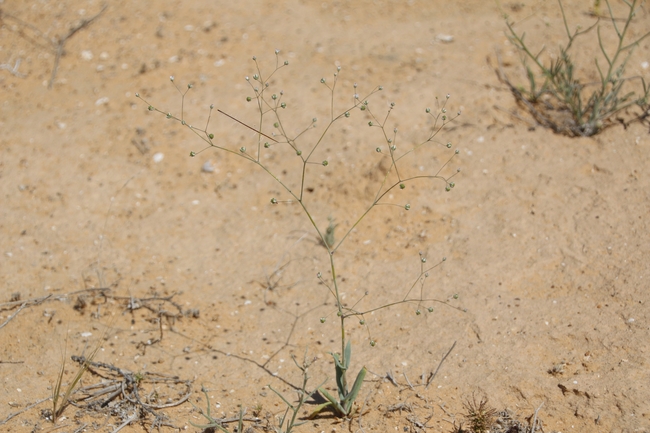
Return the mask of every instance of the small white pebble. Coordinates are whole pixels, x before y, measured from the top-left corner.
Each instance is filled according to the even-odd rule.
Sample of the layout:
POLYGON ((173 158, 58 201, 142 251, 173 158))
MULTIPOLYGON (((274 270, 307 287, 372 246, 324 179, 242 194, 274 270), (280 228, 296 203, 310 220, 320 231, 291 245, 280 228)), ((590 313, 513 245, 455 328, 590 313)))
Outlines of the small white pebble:
POLYGON ((198 200, 193 200, 191 203, 194 205, 197 205, 201 202, 198 200))
POLYGON ((158 152, 153 155, 153 160, 156 164, 157 163, 161 162, 164 158, 164 154, 160 152, 158 152))
POLYGON ((90 332, 83 332, 82 334, 81 332, 81 336, 85 338, 92 336, 92 333, 90 332))
POLYGON ((211 173, 215 171, 215 168, 210 160, 207 160, 202 166, 202 171, 206 173, 211 173))
POLYGON ((93 55, 92 51, 88 50, 84 50, 81 52, 81 56, 83 60, 91 60, 93 59, 93 55))
POLYGON ((105 96, 106 97, 102 97, 97 100, 96 99, 95 105, 98 106, 107 104, 109 102, 109 98, 105 96))
POLYGON ((641 63, 641 67, 644 69, 648 69, 646 68, 650 67, 650 63, 647 61, 645 61, 641 63))
POLYGON ((444 34, 441 33, 436 36, 436 40, 440 42, 446 43, 450 43, 453 42, 454 38, 452 35, 444 34))
POLYGON ((192 31, 194 30, 194 26, 190 24, 186 25, 184 27, 185 32, 186 31, 192 31))

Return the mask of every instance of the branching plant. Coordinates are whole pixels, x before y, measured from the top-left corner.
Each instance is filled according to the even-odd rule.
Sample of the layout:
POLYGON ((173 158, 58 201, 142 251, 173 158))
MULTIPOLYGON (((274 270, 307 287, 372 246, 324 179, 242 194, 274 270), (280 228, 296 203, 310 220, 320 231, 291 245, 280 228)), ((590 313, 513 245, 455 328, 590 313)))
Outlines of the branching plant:
POLYGON ((290 433, 294 427, 297 427, 305 422, 298 419, 300 411, 304 404, 317 392, 320 387, 311 392, 307 390, 307 385, 310 378, 308 374, 309 367, 315 360, 307 360, 306 352, 302 364, 299 364, 292 354, 292 359, 297 367, 302 373, 302 384, 296 391, 298 397, 297 402, 293 403, 282 394, 270 385, 268 386, 274 393, 280 397, 287 407, 284 413, 279 417, 278 424, 274 429, 276 433, 290 433))
MULTIPOLYGON (((296 134, 284 121, 283 111, 287 106, 283 91, 275 92, 272 79, 280 69, 287 67, 290 63, 281 60, 277 49, 275 67, 269 75, 264 74, 257 59, 253 56, 256 72, 250 77, 246 77, 252 93, 246 100, 254 103, 257 111, 257 122, 253 127, 217 108, 217 111, 256 133, 256 141, 252 149, 243 147, 236 149, 223 145, 209 129, 211 116, 216 107, 211 105, 205 127, 192 126, 185 118, 184 107, 186 94, 192 88, 191 84, 181 90, 175 83, 174 77, 169 77, 181 96, 181 113, 177 115, 159 109, 148 103, 139 94, 135 95, 147 103, 149 111, 158 112, 186 127, 200 138, 206 145, 202 150, 189 152, 192 157, 208 149, 214 149, 245 159, 265 172, 283 189, 290 200, 270 199, 271 204, 298 203, 316 233, 320 244, 327 252, 329 263, 328 275, 318 272, 317 279, 326 287, 333 298, 340 327, 340 353, 332 353, 335 365, 338 397, 334 397, 320 387, 320 391, 328 401, 319 409, 331 408, 338 417, 349 416, 366 372, 365 366, 361 368, 351 389, 348 388, 347 374, 349 369, 352 347, 347 331, 347 319, 357 318, 368 330, 364 315, 399 304, 416 304, 416 313, 420 315, 423 309, 433 312, 432 303, 437 302, 450 306, 449 301, 430 298, 425 294, 425 284, 429 271, 440 264, 426 265, 426 256, 420 255, 421 272, 402 298, 394 302, 365 310, 358 309, 359 301, 350 307, 342 299, 335 254, 365 217, 378 206, 393 206, 408 211, 411 206, 407 203, 390 203, 391 193, 405 189, 408 184, 425 180, 442 182, 446 191, 451 191, 455 185, 453 178, 461 169, 451 170, 448 166, 459 151, 455 150, 440 167, 428 172, 409 173, 405 161, 408 156, 414 157, 417 150, 425 146, 438 144, 444 149, 452 149, 451 142, 441 143, 436 139, 441 130, 461 112, 451 117, 447 113, 446 105, 449 94, 441 104, 436 98, 436 109, 425 109, 433 124, 425 139, 414 145, 398 145, 398 129, 387 126, 395 104, 391 103, 385 115, 380 117, 371 109, 369 99, 383 88, 379 85, 363 96, 359 96, 357 83, 353 85, 350 102, 342 110, 337 107, 335 95, 340 69, 338 68, 331 82, 323 78, 319 81, 329 90, 329 115, 323 128, 317 128, 316 117, 296 134), (324 143, 334 124, 349 119, 355 109, 367 116, 367 125, 378 131, 385 145, 371 150, 381 158, 386 158, 388 168, 379 168, 381 181, 376 193, 359 218, 354 221, 338 240, 334 237, 335 225, 332 218, 328 218, 329 224, 325 227, 319 225, 306 195, 308 179, 320 170, 327 170, 329 160, 316 161, 317 151, 324 143), (298 187, 294 189, 290 181, 280 176, 267 161, 270 153, 299 162, 294 180, 298 187), (313 141, 308 141, 309 130, 316 130, 318 135, 313 141), (421 290, 417 296, 413 294, 418 284, 421 290), (274 132, 265 132, 271 128, 274 132)), ((376 341, 370 337, 370 345, 375 347, 376 341)), ((327 317, 321 317, 321 322, 325 322, 327 317)))
POLYGON ((615 17, 609 1, 606 2, 608 13, 607 19, 611 24, 616 34, 617 43, 613 50, 606 48, 601 33, 600 18, 592 25, 585 29, 570 30, 561 0, 559 4, 568 41, 566 45, 559 47, 560 52, 558 58, 547 63, 542 58, 545 48, 536 53, 525 42, 525 33, 518 34, 512 23, 506 22, 508 29, 507 35, 512 44, 520 51, 528 80, 528 87, 513 85, 505 75, 500 65, 498 74, 501 81, 508 85, 515 98, 525 106, 538 123, 556 132, 572 136, 592 136, 613 123, 614 115, 636 104, 642 109, 642 118, 650 107, 650 87, 642 77, 626 77, 625 70, 628 62, 634 50, 650 33, 646 33, 631 42, 625 40, 640 5, 638 0, 623 0, 629 10, 622 26, 615 17), (577 75, 578 68, 574 62, 572 50, 578 37, 592 34, 595 28, 601 55, 605 62, 604 69, 597 57, 593 60, 600 80, 593 83, 587 83, 577 75), (633 91, 623 91, 627 83, 634 80, 640 81, 642 91, 638 94, 633 91))

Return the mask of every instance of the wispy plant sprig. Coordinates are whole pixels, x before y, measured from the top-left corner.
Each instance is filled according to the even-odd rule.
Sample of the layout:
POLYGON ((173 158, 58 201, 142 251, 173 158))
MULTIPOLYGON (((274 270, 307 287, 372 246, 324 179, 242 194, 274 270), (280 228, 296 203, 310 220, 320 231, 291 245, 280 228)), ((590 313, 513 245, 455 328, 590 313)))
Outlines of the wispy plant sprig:
MULTIPOLYGON (((410 288, 403 299, 371 310, 361 312, 346 306, 343 302, 340 291, 335 258, 335 253, 358 225, 375 207, 383 205, 397 206, 408 211, 411 206, 407 203, 396 204, 386 201, 389 193, 397 189, 404 190, 407 184, 424 180, 436 180, 444 183, 446 191, 451 191, 456 184, 451 180, 459 173, 460 169, 447 176, 442 174, 459 151, 455 150, 442 166, 428 174, 409 175, 400 163, 405 157, 427 144, 438 144, 447 149, 453 148, 451 143, 439 143, 436 137, 446 124, 455 119, 461 112, 450 118, 446 108, 449 94, 442 104, 437 100, 435 112, 427 107, 426 112, 433 120, 433 125, 426 139, 413 146, 397 147, 398 130, 386 125, 396 104, 391 104, 382 120, 371 110, 370 99, 374 94, 382 90, 382 86, 376 86, 361 98, 357 82, 352 85, 351 101, 340 108, 336 104, 335 96, 341 67, 337 68, 331 81, 321 77, 320 82, 328 91, 329 117, 313 139, 308 139, 307 132, 318 127, 318 119, 314 117, 309 124, 291 135, 283 119, 283 112, 288 106, 283 90, 276 91, 272 79, 279 70, 288 66, 288 61, 281 61, 277 49, 275 67, 267 77, 254 56, 255 74, 244 77, 252 92, 246 101, 255 103, 258 114, 257 121, 253 127, 222 111, 218 111, 256 133, 256 143, 252 151, 243 146, 237 149, 222 146, 209 131, 211 117, 214 105, 210 109, 205 127, 195 127, 188 123, 184 116, 184 99, 192 84, 183 90, 175 85, 181 97, 181 114, 177 115, 156 108, 137 94, 148 106, 150 111, 158 112, 188 128, 208 145, 198 152, 191 151, 190 155, 194 156, 210 147, 244 158, 259 167, 278 183, 293 202, 299 204, 329 256, 329 274, 326 285, 335 301, 335 310, 340 322, 341 354, 332 353, 335 363, 338 393, 338 399, 319 389, 329 402, 323 407, 332 407, 338 416, 348 416, 365 375, 365 367, 361 368, 352 389, 347 388, 347 371, 350 364, 351 344, 346 331, 346 319, 399 304, 430 301, 441 302, 423 297, 423 289, 419 298, 408 297, 416 283, 410 288), (368 123, 371 127, 379 127, 389 150, 384 151, 379 147, 374 150, 382 157, 390 158, 389 167, 381 172, 382 179, 375 196, 363 213, 346 231, 338 242, 334 241, 333 231, 335 227, 330 217, 328 227, 320 227, 311 210, 311 204, 305 197, 307 179, 330 164, 328 160, 315 161, 317 150, 321 147, 334 124, 351 117, 354 110, 358 110, 371 119, 368 123), (299 161, 299 169, 295 172, 299 189, 292 189, 288 181, 281 179, 263 157, 268 152, 274 152, 285 158, 299 161)), ((271 197, 271 204, 276 205, 287 201, 271 197)), ((428 270, 423 270, 417 281, 426 279, 428 270)), ((318 280, 326 281, 319 272, 318 280)))

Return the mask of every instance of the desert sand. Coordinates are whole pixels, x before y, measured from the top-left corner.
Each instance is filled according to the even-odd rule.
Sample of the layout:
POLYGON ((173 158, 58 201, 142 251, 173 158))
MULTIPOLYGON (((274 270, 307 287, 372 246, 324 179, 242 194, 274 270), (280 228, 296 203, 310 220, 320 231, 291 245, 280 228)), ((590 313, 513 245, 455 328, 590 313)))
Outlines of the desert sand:
MULTIPOLYGON (((384 89, 368 98, 370 108, 381 120, 394 102, 385 130, 398 129, 398 152, 426 140, 434 124, 425 107, 438 114, 443 102, 453 121, 403 165, 405 172, 450 175, 460 168, 449 193, 443 181, 414 181, 385 199, 398 206, 376 206, 335 252, 343 301, 361 310, 402 299, 419 275, 421 256, 434 265, 425 284, 427 296, 444 302, 417 316, 415 304, 401 304, 366 315, 366 326, 347 321, 353 348, 351 375, 366 365, 368 372, 351 421, 340 421, 327 412, 295 429, 299 432, 450 432, 465 419, 467 400, 488 398, 490 406, 529 426, 536 414, 542 432, 650 432, 650 310, 647 303, 650 274, 650 139, 648 122, 617 123, 592 138, 569 138, 537 126, 495 74, 498 54, 513 82, 526 82, 519 55, 506 38, 504 12, 532 45, 553 55, 566 36, 556 2, 329 1, 145 2, 114 0, 91 23, 80 25, 103 10, 101 1, 1 1, 0 90, 0 192, 0 430, 11 432, 172 431, 206 423, 192 404, 205 409, 205 388, 215 418, 236 419, 241 407, 246 408, 245 431, 264 431, 276 426, 286 407, 269 385, 294 401, 302 378, 291 357, 311 359, 309 390, 320 384, 335 394, 334 365, 330 352, 340 352, 340 334, 332 295, 316 275, 329 279, 329 257, 300 206, 260 167, 236 155, 242 146, 251 154, 257 149, 258 134, 213 110, 208 129, 216 145, 234 152, 206 148, 199 136, 146 106, 136 93, 158 109, 180 117, 183 90, 183 119, 200 129, 205 128, 211 104, 253 127, 260 121, 247 77, 258 73, 253 55, 265 75, 288 60, 269 82, 273 92, 283 91, 283 124, 293 136, 319 119, 298 141, 305 148, 319 138, 330 114, 330 87, 340 65, 333 99, 337 111, 381 85, 384 89), (85 372, 78 386, 87 387, 110 378, 119 387, 126 377, 141 379, 141 398, 151 403, 148 411, 119 396, 103 407, 66 407, 53 425, 51 397, 63 364, 63 388, 72 382, 79 365, 70 356, 90 356, 96 348, 94 371, 85 372), (51 83, 58 48, 61 55, 51 83)), ((382 129, 368 126, 369 115, 357 109, 332 127, 314 158, 329 165, 309 165, 304 199, 322 229, 332 217, 339 240, 371 204, 388 165, 382 129)), ((273 146, 264 159, 290 188, 300 188, 298 160, 285 147, 273 146)), ((650 38, 631 57, 626 74, 649 78, 650 38)), ((570 27, 593 24, 589 2, 564 2, 570 27)), ((593 81, 596 44, 587 40, 578 74, 593 81)), ((650 16, 647 4, 638 11, 631 35, 646 32, 650 16)), ((311 402, 299 412, 302 418, 315 409, 311 402)), ((628 120, 640 113, 631 109, 619 115, 628 120)), ((278 132, 266 122, 263 133, 278 132)), ((604 35, 613 29, 603 20, 604 35)))

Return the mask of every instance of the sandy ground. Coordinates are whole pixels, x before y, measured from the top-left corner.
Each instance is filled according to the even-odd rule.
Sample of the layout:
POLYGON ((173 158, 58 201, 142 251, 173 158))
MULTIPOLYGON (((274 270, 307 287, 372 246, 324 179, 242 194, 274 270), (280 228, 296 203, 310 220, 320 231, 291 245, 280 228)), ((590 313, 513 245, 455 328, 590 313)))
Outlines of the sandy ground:
MULTIPOLYGON (((456 149, 460 152, 441 173, 447 177, 460 167, 454 190, 445 193, 444 182, 414 182, 385 200, 401 206, 378 206, 357 226, 335 256, 345 302, 362 310, 400 299, 419 275, 421 251, 431 264, 448 259, 429 273, 427 295, 450 303, 418 316, 413 305, 399 305, 366 316, 368 328, 348 321, 353 347, 352 370, 369 369, 359 400, 364 416, 342 423, 328 415, 307 422, 296 431, 449 431, 462 420, 467 399, 488 397, 490 405, 527 425, 536 410, 544 432, 650 432, 650 310, 647 305, 650 274, 650 137, 647 124, 617 125, 592 138, 566 138, 532 125, 494 73, 498 51, 511 78, 523 78, 518 56, 505 37, 504 12, 524 30, 533 45, 553 51, 563 38, 562 18, 554 1, 520 3, 416 1, 138 2, 112 1, 100 17, 66 39, 54 83, 48 88, 59 41, 70 29, 102 10, 100 1, 1 1, 0 62, 16 70, 1 69, 0 164, 0 349, 0 431, 47 431, 149 431, 156 417, 177 428, 200 431, 189 423, 204 422, 190 402, 205 408, 202 386, 209 393, 213 417, 236 417, 240 405, 262 421, 244 423, 255 432, 275 425, 285 406, 268 385, 294 399, 301 377, 290 356, 314 358, 309 386, 335 387, 331 351, 341 351, 333 299, 315 274, 329 275, 328 256, 297 203, 269 203, 290 198, 263 170, 240 157, 211 149, 189 158, 204 142, 134 97, 136 92, 163 111, 181 115, 181 98, 168 79, 172 74, 178 87, 195 84, 184 100, 184 118, 204 128, 210 103, 253 126, 258 120, 245 77, 255 74, 254 54, 265 74, 275 68, 275 48, 290 63, 272 78, 273 92, 284 90, 284 124, 292 134, 329 115, 330 96, 320 77, 330 82, 341 65, 335 100, 337 109, 351 102, 355 81, 362 96, 381 84, 384 90, 369 98, 371 110, 381 116, 395 102, 386 130, 399 129, 398 142, 405 148, 426 138, 433 124, 424 111, 449 94, 448 113, 463 113, 436 138, 453 149, 433 144, 405 159, 404 171, 437 170, 456 149), (96 372, 83 375, 81 387, 101 382, 97 372, 118 381, 139 374, 142 398, 168 407, 137 411, 119 398, 104 407, 67 407, 54 426, 46 417, 53 388, 65 358, 64 388, 78 369, 70 355, 90 355, 96 347, 96 372), (427 389, 420 385, 440 366, 427 389)), ((379 128, 368 128, 368 115, 357 111, 333 127, 315 157, 330 164, 309 166, 304 198, 321 228, 334 218, 337 236, 347 231, 371 203, 387 164, 375 148, 386 144, 379 128)), ((209 126, 216 144, 232 150, 256 148, 256 133, 214 112, 209 126)), ((300 188, 295 157, 276 149, 267 162, 291 188, 300 188)), ((650 40, 646 40, 630 60, 628 74, 649 76, 650 40)), ((587 3, 565 2, 571 26, 591 24, 587 3)), ((647 4, 639 11, 634 32, 639 35, 650 20, 647 4)), ((327 122, 321 120, 299 143, 312 144, 327 122)), ((594 44, 580 54, 588 63, 594 44)))

